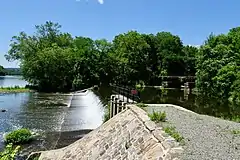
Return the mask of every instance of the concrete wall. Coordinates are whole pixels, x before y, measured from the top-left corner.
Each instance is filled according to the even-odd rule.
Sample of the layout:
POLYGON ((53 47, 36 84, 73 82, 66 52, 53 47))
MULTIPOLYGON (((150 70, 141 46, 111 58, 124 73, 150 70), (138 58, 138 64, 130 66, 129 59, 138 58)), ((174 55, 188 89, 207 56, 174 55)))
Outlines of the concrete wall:
POLYGON ((177 159, 183 150, 176 141, 172 138, 165 134, 161 127, 157 127, 157 126, 154 122, 150 121, 145 111, 133 105, 131 105, 125 110, 115 116, 101 126, 95 130, 91 132, 81 139, 70 145, 64 148, 50 151, 45 151, 41 153, 40 160, 106 160, 121 159, 138 160, 142 160, 146 159, 151 160, 164 160, 177 159))

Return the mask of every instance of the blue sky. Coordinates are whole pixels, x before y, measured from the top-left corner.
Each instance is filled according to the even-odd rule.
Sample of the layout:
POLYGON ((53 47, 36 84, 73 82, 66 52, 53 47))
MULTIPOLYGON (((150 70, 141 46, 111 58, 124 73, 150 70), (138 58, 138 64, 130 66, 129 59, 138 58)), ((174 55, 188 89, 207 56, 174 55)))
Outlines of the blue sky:
POLYGON ((240 1, 238 0, 152 0, 1 0, 0 5, 0 18, 1 22, 0 29, 0 65, 7 67, 16 67, 18 63, 8 63, 3 56, 8 50, 11 37, 18 34, 21 30, 31 34, 34 32, 34 25, 38 24, 42 24, 49 20, 60 23, 63 26, 61 31, 66 31, 70 33, 74 36, 87 36, 94 39, 101 38, 112 40, 115 35, 132 30, 136 30, 143 33, 156 33, 162 31, 168 31, 180 36, 184 44, 201 45, 208 35, 212 32, 216 34, 225 33, 231 28, 240 26, 240 1))

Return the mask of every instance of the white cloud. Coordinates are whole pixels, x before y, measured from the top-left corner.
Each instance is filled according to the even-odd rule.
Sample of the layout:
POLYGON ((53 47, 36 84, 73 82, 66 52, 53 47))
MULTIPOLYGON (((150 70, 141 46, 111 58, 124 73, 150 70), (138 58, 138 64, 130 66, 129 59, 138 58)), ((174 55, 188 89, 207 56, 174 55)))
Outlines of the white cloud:
POLYGON ((102 4, 104 3, 104 0, 98 0, 99 3, 102 4))

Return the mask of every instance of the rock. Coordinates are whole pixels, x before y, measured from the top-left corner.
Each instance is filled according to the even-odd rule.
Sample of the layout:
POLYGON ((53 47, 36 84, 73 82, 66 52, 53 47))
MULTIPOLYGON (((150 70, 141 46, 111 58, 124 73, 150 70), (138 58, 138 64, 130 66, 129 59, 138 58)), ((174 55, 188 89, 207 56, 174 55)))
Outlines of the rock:
POLYGON ((8 110, 4 109, 0 109, 0 112, 6 112, 8 110))

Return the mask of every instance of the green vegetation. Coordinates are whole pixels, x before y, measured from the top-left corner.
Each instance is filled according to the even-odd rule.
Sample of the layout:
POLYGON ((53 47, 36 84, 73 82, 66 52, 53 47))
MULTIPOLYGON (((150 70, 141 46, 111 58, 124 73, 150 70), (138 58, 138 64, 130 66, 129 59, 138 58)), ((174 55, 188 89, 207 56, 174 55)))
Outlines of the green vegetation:
POLYGON ((33 139, 33 136, 30 130, 28 129, 19 129, 14 131, 13 131, 10 133, 6 135, 5 139, 5 143, 10 144, 8 143, 17 144, 22 144, 27 143, 33 139))
POLYGON ((14 148, 13 146, 14 145, 10 143, 10 145, 9 143, 1 153, 0 151, 0 160, 15 160, 15 158, 18 153, 20 149, 20 146, 18 146, 14 148))
POLYGON ((103 120, 104 123, 108 121, 110 118, 110 105, 108 104, 105 109, 103 120))
POLYGON ((154 110, 152 114, 148 114, 148 115, 152 121, 159 123, 160 122, 165 122, 166 120, 166 112, 156 112, 154 110))
POLYGON ((24 79, 28 81, 32 86, 37 86, 39 90, 46 91, 64 91, 75 90, 81 88, 87 88, 97 84, 106 84, 118 82, 123 85, 128 85, 135 86, 135 84, 158 85, 162 84, 160 76, 165 75, 182 75, 195 74, 195 66, 193 65, 195 61, 195 56, 194 52, 199 50, 197 48, 183 45, 179 37, 168 32, 160 32, 155 35, 151 34, 141 34, 135 31, 130 31, 126 33, 120 34, 115 37, 111 43, 104 39, 95 40, 85 37, 78 36, 73 38, 69 33, 64 33, 60 31, 61 27, 58 23, 46 22, 45 24, 36 26, 36 30, 34 35, 29 35, 23 32, 13 38, 10 45, 10 49, 5 56, 7 60, 11 61, 18 60, 20 63, 21 69, 24 79))
POLYGON ((0 93, 15 93, 24 92, 28 92, 31 90, 28 88, 16 86, 12 87, 0 87, 0 93))
POLYGON ((165 126, 164 131, 172 137, 178 142, 181 142, 185 139, 176 131, 175 127, 166 127, 165 126))
POLYGON ((135 85, 135 88, 140 92, 144 91, 145 85, 144 81, 142 81, 140 80, 138 84, 135 85))
POLYGON ((235 135, 240 135, 240 130, 232 130, 231 133, 235 135))
POLYGON ((0 76, 5 76, 6 74, 6 72, 3 66, 0 65, 0 76))
POLYGON ((209 97, 224 99, 229 99, 233 102, 240 103, 240 79, 239 81, 240 75, 240 49, 239 51, 240 41, 239 37, 240 33, 240 27, 236 28, 232 28, 227 34, 214 35, 210 35, 203 46, 201 46, 199 53, 197 57, 197 63, 196 68, 197 72, 196 77, 197 75, 197 88, 200 93, 205 95, 209 97))
POLYGON ((183 44, 179 36, 171 34, 170 32, 159 32, 155 34, 143 34, 133 31, 116 35, 111 42, 104 39, 93 40, 87 37, 73 36, 68 33, 61 32, 61 24, 50 22, 46 22, 45 24, 36 26, 35 34, 31 35, 21 31, 19 35, 13 37, 10 45, 10 49, 5 56, 7 60, 11 61, 18 60, 20 63, 22 76, 32 85, 36 86, 38 90, 51 92, 75 90, 101 84, 117 83, 123 85, 135 86, 138 90, 142 90, 145 86, 160 86, 163 80, 161 76, 192 76, 196 75, 196 83, 197 91, 204 96, 229 101, 240 104, 240 37, 240 27, 232 29, 226 34, 215 35, 211 34, 202 46, 199 48, 183 44))

